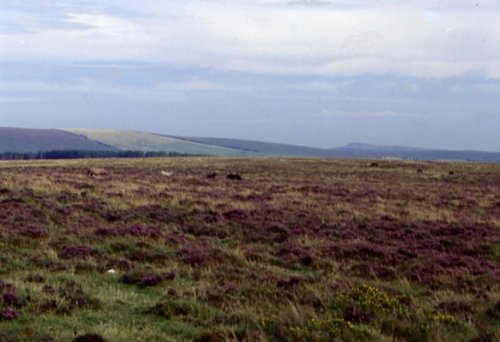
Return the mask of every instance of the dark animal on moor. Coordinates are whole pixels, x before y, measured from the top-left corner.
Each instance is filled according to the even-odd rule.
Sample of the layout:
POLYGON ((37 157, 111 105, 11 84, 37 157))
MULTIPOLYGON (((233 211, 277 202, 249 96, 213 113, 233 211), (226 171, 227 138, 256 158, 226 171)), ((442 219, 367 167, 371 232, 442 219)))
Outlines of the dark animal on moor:
POLYGON ((108 171, 106 169, 102 168, 90 168, 87 172, 87 174, 89 177, 93 177, 100 176, 108 175, 108 171))
POLYGON ((226 179, 233 180, 240 180, 240 181, 244 179, 238 174, 231 173, 226 176, 226 179))
POLYGON ((418 168, 417 171, 417 173, 423 173, 423 170, 420 168, 418 168))
POLYGON ((208 179, 212 179, 216 178, 217 174, 217 172, 211 172, 213 173, 208 173, 206 177, 208 179))
POLYGON ((374 162, 373 161, 370 165, 370 167, 379 167, 378 163, 374 162))

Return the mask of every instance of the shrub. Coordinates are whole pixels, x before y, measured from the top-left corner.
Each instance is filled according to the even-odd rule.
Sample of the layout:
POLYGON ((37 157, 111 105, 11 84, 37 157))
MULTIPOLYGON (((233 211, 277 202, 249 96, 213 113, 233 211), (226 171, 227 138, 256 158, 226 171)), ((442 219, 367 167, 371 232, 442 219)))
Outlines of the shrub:
POLYGON ((66 246, 58 253, 58 257, 62 259, 69 259, 80 258, 85 259, 89 257, 94 254, 96 254, 94 250, 86 246, 66 246))
POLYGON ((132 271, 123 275, 120 279, 121 282, 128 285, 137 285, 141 287, 146 287, 155 286, 159 284, 165 280, 172 280, 176 277, 174 272, 168 272, 161 275, 153 272, 143 271, 132 271))
POLYGON ((185 245, 176 251, 177 256, 179 256, 183 262, 192 266, 205 266, 210 263, 221 263, 224 259, 224 254, 220 250, 213 247, 208 244, 196 243, 198 244, 189 244, 185 245))
POLYGON ((86 333, 88 334, 78 336, 75 338, 74 338, 72 342, 104 342, 107 340, 105 339, 101 335, 94 333, 86 333))
POLYGON ((11 308, 6 308, 1 311, 0 312, 0 320, 8 321, 16 319, 18 316, 18 312, 11 308))

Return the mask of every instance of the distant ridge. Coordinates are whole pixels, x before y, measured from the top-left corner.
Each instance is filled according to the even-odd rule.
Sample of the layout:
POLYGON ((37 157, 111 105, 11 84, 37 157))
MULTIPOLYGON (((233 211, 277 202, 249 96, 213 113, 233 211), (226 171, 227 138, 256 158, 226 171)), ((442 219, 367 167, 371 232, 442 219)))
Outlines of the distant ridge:
POLYGON ((20 153, 35 152, 57 150, 92 150, 96 151, 115 150, 115 148, 98 141, 92 140, 80 135, 77 135, 66 131, 54 129, 30 129, 20 128, 0 127, 0 152, 11 152, 20 153))
POLYGON ((220 156, 272 156, 295 157, 348 158, 373 159, 439 160, 446 161, 467 161, 500 163, 500 152, 436 150, 402 146, 394 146, 376 145, 357 142, 340 147, 324 149, 305 146, 238 139, 207 137, 181 137, 163 134, 113 129, 69 129, 65 130, 48 129, 0 128, 0 153, 16 153, 77 150, 90 151, 126 151, 159 152, 170 154, 220 156))
MULTIPOLYGON (((376 151, 374 150, 384 151, 384 150, 412 152, 421 151, 425 151, 425 149, 421 148, 393 145, 385 145, 371 144, 356 142, 348 144, 342 147, 339 147, 342 149, 365 150, 369 150, 376 151)), ((333 150, 338 149, 338 148, 334 148, 330 149, 333 150)))
POLYGON ((278 143, 273 143, 249 140, 237 139, 202 137, 177 137, 177 138, 189 141, 216 146, 222 146, 230 148, 237 149, 244 151, 252 152, 257 154, 287 156, 314 156, 319 157, 324 156, 328 156, 328 150, 318 148, 278 143))
POLYGON ((468 161, 483 162, 500 162, 500 152, 466 151, 456 151, 427 149, 403 146, 392 146, 369 144, 356 142, 340 147, 324 149, 286 144, 272 143, 248 140, 204 137, 178 137, 182 139, 207 144, 229 147, 257 153, 261 155, 280 156, 315 157, 349 158, 370 159, 379 159, 390 158, 416 160, 468 161))
POLYGON ((392 158, 414 160, 431 160, 454 161, 492 162, 496 163, 500 162, 500 152, 488 152, 468 150, 461 150, 457 151, 445 150, 425 149, 412 147, 398 146, 392 146, 374 145, 358 143, 354 143, 341 147, 329 149, 331 157, 348 158, 356 158, 377 159, 392 158))

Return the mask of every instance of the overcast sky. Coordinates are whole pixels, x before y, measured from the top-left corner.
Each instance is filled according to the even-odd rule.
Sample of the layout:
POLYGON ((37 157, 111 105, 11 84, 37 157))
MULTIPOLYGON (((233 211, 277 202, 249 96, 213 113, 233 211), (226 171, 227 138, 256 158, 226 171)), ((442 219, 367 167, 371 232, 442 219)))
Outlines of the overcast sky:
POLYGON ((77 128, 90 127, 132 129, 176 135, 229 137, 329 147, 355 142, 455 149, 476 149, 500 151, 500 0, 409 0, 297 1, 275 0, 167 0, 60 0, 0 0, 0 126, 48 128, 77 128))

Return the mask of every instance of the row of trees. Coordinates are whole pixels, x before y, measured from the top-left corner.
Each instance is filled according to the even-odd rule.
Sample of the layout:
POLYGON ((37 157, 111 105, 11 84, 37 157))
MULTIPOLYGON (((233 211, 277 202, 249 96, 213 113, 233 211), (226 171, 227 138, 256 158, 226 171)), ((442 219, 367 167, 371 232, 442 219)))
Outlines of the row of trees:
POLYGON ((109 151, 65 150, 57 150, 53 151, 27 152, 6 152, 0 153, 0 160, 27 160, 50 159, 72 159, 95 158, 143 158, 160 157, 199 156, 197 155, 184 153, 172 152, 146 151, 109 151))

